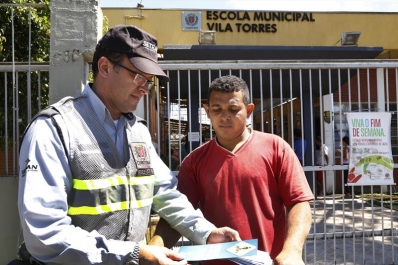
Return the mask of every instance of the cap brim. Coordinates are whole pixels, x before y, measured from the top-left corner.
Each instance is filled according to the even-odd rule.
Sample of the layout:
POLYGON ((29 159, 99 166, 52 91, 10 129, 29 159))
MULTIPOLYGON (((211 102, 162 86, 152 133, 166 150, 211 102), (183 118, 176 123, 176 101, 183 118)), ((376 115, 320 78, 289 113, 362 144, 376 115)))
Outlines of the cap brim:
POLYGON ((164 82, 169 82, 169 78, 160 67, 158 64, 148 59, 141 57, 133 57, 129 59, 135 67, 142 72, 147 74, 154 75, 160 80, 164 82))

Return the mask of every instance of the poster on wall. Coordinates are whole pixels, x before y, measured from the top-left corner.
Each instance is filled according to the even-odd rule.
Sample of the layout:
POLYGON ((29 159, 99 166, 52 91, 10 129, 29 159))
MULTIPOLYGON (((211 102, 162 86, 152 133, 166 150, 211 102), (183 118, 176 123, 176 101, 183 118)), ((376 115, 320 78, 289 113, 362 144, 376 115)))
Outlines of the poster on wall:
POLYGON ((182 12, 182 29, 185 30, 194 30, 198 31, 202 29, 201 12, 182 12))
POLYGON ((347 184, 352 186, 357 185, 389 185, 394 184, 393 173, 394 162, 392 158, 391 143, 391 113, 383 112, 358 112, 354 113, 347 113, 347 119, 349 126, 350 148, 350 158, 348 179, 347 184))

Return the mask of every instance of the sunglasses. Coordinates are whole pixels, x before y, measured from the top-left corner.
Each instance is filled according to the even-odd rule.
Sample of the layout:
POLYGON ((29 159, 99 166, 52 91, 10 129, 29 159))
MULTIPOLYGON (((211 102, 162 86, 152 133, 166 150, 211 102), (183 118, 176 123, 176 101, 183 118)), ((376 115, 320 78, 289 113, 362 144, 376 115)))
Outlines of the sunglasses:
POLYGON ((117 66, 119 66, 132 73, 135 75, 134 79, 134 83, 139 87, 141 87, 147 90, 148 92, 153 86, 154 82, 148 79, 142 75, 127 67, 121 64, 107 58, 111 63, 117 66))

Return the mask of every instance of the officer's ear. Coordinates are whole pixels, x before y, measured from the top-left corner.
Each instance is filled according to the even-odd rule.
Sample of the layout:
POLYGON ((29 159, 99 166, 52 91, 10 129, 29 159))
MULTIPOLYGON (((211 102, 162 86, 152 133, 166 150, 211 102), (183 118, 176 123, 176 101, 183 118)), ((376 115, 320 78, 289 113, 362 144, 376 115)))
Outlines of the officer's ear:
POLYGON ((102 56, 98 61, 98 74, 105 78, 108 77, 109 73, 111 67, 115 67, 114 66, 106 57, 102 56))

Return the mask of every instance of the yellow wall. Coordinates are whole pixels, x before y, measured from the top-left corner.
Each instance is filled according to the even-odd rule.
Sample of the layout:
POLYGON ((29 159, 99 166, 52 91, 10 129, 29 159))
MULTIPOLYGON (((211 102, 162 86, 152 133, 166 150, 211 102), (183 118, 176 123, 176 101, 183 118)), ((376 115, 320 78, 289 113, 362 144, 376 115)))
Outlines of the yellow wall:
POLYGON ((210 30, 208 24, 221 23, 221 29, 225 31, 228 23, 233 32, 217 32, 216 41, 218 45, 262 45, 295 46, 340 46, 340 33, 350 31, 361 31, 358 46, 382 46, 385 51, 392 50, 387 56, 393 57, 398 56, 398 36, 397 32, 398 20, 398 13, 324 13, 304 12, 308 17, 312 16, 312 21, 254 21, 255 11, 232 11, 241 18, 249 16, 250 20, 236 20, 207 19, 208 11, 200 10, 139 9, 133 8, 104 8, 103 13, 109 20, 109 27, 119 24, 133 24, 143 29, 157 37, 159 42, 159 48, 166 44, 198 44, 198 31, 182 30, 182 12, 201 12, 203 30, 210 30), (236 23, 261 24, 273 24, 277 32, 271 33, 237 32, 236 23))

